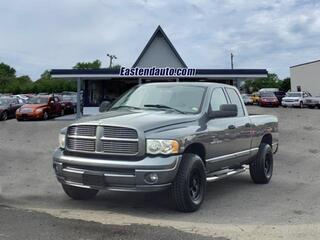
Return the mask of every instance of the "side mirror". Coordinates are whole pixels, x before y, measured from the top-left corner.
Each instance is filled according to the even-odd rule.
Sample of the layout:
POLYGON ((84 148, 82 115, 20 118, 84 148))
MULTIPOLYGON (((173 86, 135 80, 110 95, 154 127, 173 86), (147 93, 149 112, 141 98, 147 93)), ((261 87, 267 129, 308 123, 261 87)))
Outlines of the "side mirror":
POLYGON ((111 102, 109 101, 104 101, 100 104, 99 108, 99 112, 103 112, 107 111, 109 106, 110 106, 111 102))
POLYGON ((212 118, 219 118, 236 117, 238 114, 238 109, 236 104, 223 104, 220 106, 220 110, 216 111, 209 110, 209 117, 212 118))

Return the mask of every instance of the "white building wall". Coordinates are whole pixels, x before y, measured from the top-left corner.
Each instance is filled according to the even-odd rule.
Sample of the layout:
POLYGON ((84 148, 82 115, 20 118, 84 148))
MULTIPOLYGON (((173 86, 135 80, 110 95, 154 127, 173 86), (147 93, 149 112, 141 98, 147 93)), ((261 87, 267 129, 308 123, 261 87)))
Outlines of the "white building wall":
POLYGON ((313 96, 320 96, 320 61, 309 63, 303 65, 291 67, 290 69, 291 83, 291 91, 297 91, 297 86, 301 86, 301 90, 310 92, 313 96))

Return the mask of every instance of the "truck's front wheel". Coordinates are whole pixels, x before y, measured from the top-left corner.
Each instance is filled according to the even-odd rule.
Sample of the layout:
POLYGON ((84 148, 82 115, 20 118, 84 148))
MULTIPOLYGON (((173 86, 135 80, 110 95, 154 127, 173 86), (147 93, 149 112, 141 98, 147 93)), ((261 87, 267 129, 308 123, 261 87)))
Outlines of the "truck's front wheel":
POLYGON ((256 158, 250 165, 250 175, 254 183, 260 184, 264 184, 268 183, 271 179, 273 171, 273 154, 272 149, 270 145, 265 143, 261 143, 259 149, 259 151, 256 158))
POLYGON ((63 189, 66 194, 71 198, 77 200, 87 200, 92 198, 96 196, 98 192, 98 190, 93 189, 89 189, 72 186, 68 185, 62 184, 63 189))
POLYGON ((182 159, 176 178, 172 186, 171 191, 172 196, 177 210, 184 212, 192 212, 197 210, 201 205, 204 199, 206 187, 206 179, 205 168, 203 162, 200 157, 194 154, 185 154, 182 159))

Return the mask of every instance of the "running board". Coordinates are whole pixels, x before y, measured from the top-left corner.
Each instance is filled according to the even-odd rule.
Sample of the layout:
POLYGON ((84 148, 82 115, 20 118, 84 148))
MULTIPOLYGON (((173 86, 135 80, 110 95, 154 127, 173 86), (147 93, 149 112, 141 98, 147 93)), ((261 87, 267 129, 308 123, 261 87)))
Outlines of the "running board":
POLYGON ((211 174, 211 177, 210 175, 206 178, 207 182, 212 182, 220 180, 229 176, 230 176, 241 173, 246 171, 246 169, 244 166, 243 168, 237 169, 230 169, 230 171, 227 171, 221 174, 211 174))

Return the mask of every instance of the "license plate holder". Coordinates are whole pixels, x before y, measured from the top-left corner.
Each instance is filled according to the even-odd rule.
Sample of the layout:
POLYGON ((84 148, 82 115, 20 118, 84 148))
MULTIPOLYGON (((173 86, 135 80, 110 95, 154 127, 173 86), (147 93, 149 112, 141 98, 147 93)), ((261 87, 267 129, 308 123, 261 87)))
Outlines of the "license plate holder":
POLYGON ((85 172, 83 175, 83 184, 85 185, 94 186, 98 186, 102 187, 105 186, 105 180, 104 175, 99 173, 85 172))

